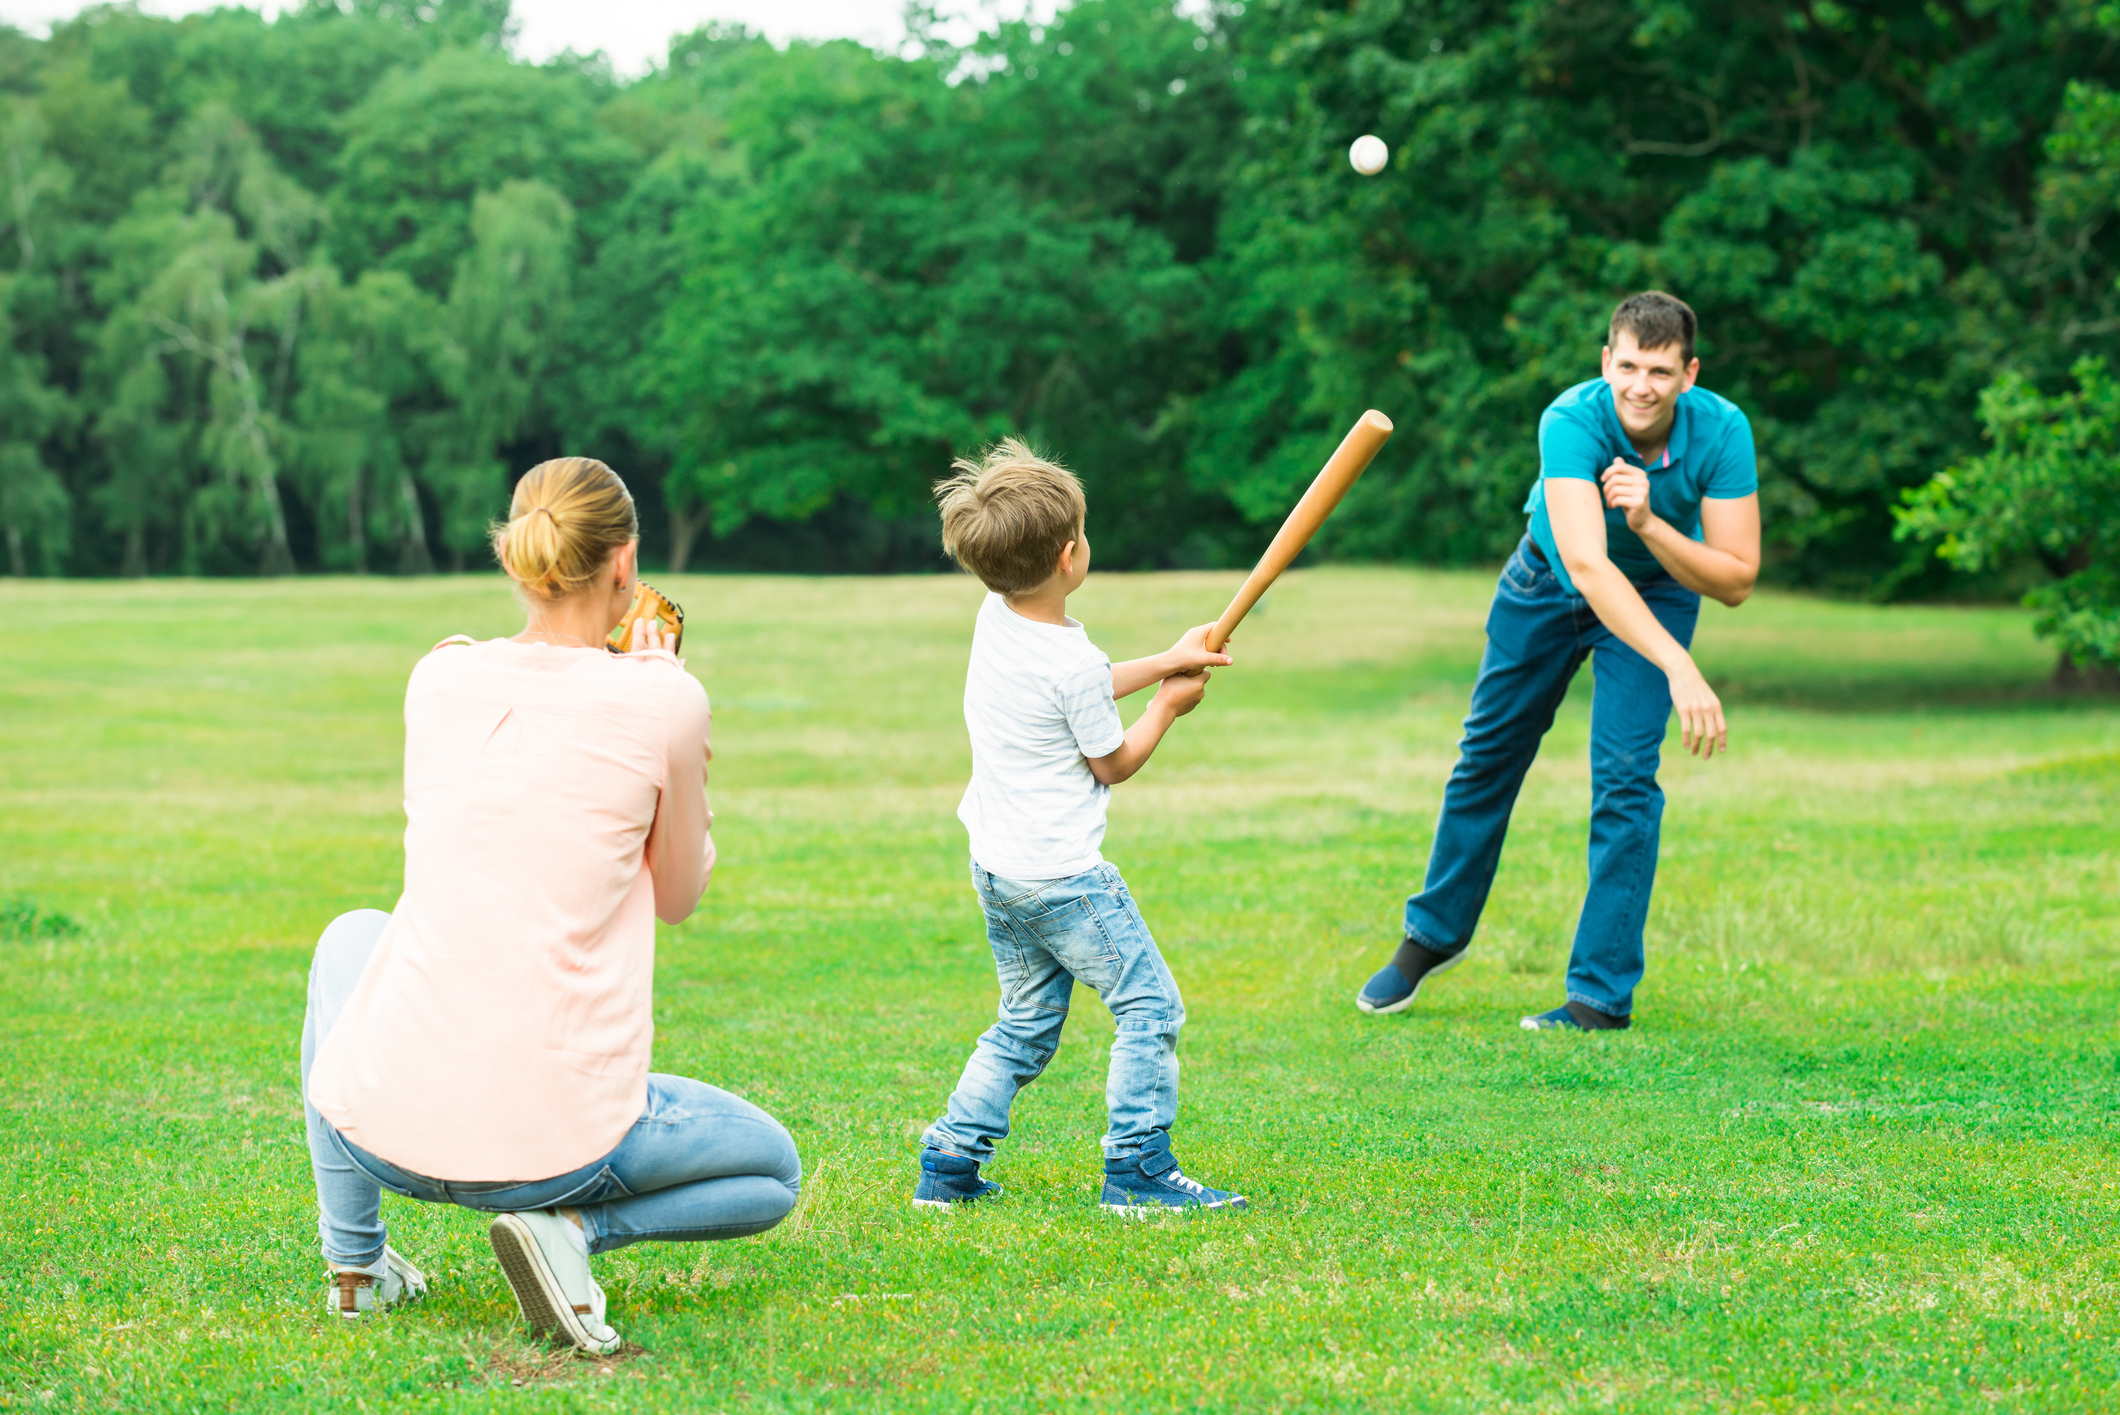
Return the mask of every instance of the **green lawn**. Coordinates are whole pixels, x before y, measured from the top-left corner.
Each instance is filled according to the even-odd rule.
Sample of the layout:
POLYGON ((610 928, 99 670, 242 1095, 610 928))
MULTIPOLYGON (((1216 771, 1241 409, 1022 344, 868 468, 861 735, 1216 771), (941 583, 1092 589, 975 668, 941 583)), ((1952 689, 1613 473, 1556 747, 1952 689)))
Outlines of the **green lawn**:
MULTIPOLYGON (((517 627, 499 579, 0 585, 0 1152, 0 1406, 11 1409, 1244 1410, 2120 1410, 2120 1045, 2120 709, 2045 695, 2049 656, 2015 610, 1860 608, 1775 595, 1703 616, 1701 657, 1731 706, 1733 754, 1706 766, 1670 753, 1663 867, 1634 1031, 1593 1037, 1523 1035, 1516 1017, 1554 1004, 1584 872, 1587 674, 1532 775, 1474 957, 1401 1018, 1359 1017, 1351 996, 1394 943, 1401 898, 1418 879, 1480 647, 1489 576, 1335 568, 1291 576, 1238 638, 1240 659, 1114 806, 1109 842, 1188 996, 1178 1151, 1190 1170, 1251 1195, 1249 1215, 1125 1225, 1095 1209, 1106 1017, 1090 998, 995 1168, 1005 1200, 948 1216, 909 1208, 918 1146, 995 994, 954 808, 969 764, 958 703, 976 587, 964 579, 681 578, 665 585, 690 611, 690 663, 714 695, 719 873, 698 916, 661 937, 656 1065, 741 1091, 789 1123, 809 1169, 805 1202, 779 1232, 722 1246, 637 1248, 598 1261, 619 1328, 643 1350, 610 1364, 548 1357, 523 1342, 477 1215, 385 1201, 395 1240, 435 1281, 424 1306, 353 1331, 325 1318, 294 1072, 308 946, 337 911, 392 903, 399 883, 398 707, 406 670, 435 639, 517 627)), ((1115 656, 1153 651, 1221 607, 1235 575, 1101 576, 1073 606, 1115 656)))

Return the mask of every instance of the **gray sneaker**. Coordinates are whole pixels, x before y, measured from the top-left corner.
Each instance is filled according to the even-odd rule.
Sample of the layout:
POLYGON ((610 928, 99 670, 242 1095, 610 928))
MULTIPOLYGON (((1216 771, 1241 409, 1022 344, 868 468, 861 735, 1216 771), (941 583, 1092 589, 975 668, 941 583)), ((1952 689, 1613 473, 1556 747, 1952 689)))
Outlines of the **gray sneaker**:
POLYGON ((375 1265, 359 1269, 332 1269, 325 1296, 326 1311, 343 1319, 356 1320, 401 1304, 419 1300, 427 1294, 427 1284, 419 1270, 386 1244, 382 1257, 375 1265))
POLYGON ((489 1239, 526 1324, 535 1332, 595 1355, 614 1355, 622 1345, 619 1335, 606 1323, 606 1295, 590 1275, 586 1239, 577 1224, 551 1209, 498 1215, 489 1227, 489 1239))

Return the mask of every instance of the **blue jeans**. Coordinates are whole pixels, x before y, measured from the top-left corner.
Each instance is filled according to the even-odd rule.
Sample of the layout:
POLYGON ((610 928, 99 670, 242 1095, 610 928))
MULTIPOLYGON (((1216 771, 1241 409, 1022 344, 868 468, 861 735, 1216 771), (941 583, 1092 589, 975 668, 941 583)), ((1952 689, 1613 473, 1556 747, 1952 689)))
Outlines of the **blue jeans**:
POLYGON ((1017 1092, 1040 1075, 1058 1046, 1076 979, 1095 989, 1116 1019, 1106 1088, 1109 1128, 1102 1145, 1107 1158, 1133 1154, 1156 1130, 1168 1131, 1175 1121, 1179 1068, 1175 1049, 1185 1013, 1177 986, 1116 867, 1104 863, 1071 879, 1020 883, 995 876, 974 862, 970 873, 981 901, 1001 991, 997 1021, 978 1040, 944 1114, 924 1134, 926 1144, 986 1163, 1009 1132, 1009 1111, 1017 1092))
POLYGON ((611 1152, 573 1172, 533 1181, 467 1182, 437 1180, 405 1171, 345 1139, 307 1101, 307 1085, 318 1044, 337 1021, 390 917, 379 910, 362 910, 340 916, 325 930, 313 959, 300 1057, 308 1139, 319 1202, 319 1231, 325 1258, 342 1267, 368 1267, 380 1261, 387 1233, 380 1217, 380 1192, 495 1213, 568 1206, 580 1213, 591 1254, 643 1241, 695 1241, 740 1237, 770 1229, 791 1211, 799 1194, 802 1167, 786 1129, 759 1108, 716 1087, 682 1077, 650 1074, 645 1111, 611 1152))
MULTIPOLYGON (((1586 657, 1592 659, 1595 689, 1591 718, 1592 803, 1588 890, 1576 931, 1567 976, 1567 998, 1612 1015, 1629 1015, 1644 966, 1643 935, 1658 855, 1663 796, 1656 779, 1671 703, 1666 675, 1604 627, 1582 597, 1568 593, 1527 536, 1503 570, 1487 623, 1487 638, 1457 763, 1446 785, 1423 890, 1406 901, 1406 935, 1432 950, 1454 954, 1468 945, 1486 903, 1519 787, 1572 680, 1586 657)), ((1656 618, 1682 645, 1691 645, 1700 597, 1663 573, 1633 583, 1656 618)))

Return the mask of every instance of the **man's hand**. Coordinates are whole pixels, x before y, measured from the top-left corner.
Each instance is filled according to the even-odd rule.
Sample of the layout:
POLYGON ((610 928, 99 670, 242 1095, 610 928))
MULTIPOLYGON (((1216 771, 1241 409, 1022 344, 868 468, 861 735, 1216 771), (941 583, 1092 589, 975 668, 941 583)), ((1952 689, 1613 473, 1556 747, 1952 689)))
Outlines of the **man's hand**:
POLYGON ((1222 652, 1209 651, 1205 647, 1206 635, 1216 626, 1211 623, 1198 626, 1186 632, 1163 657, 1170 675, 1191 675, 1213 667, 1227 666, 1233 663, 1233 656, 1228 650, 1230 646, 1226 644, 1222 652))
POLYGON ((1624 511, 1628 528, 1639 535, 1655 517, 1650 507, 1650 484, 1647 472, 1621 458, 1616 458, 1600 475, 1606 507, 1624 511))
POLYGON ((1672 702, 1681 722, 1682 744, 1686 750, 1707 761, 1719 750, 1727 752, 1727 726, 1719 699, 1690 660, 1681 667, 1668 673, 1672 702))
POLYGON ((1173 718, 1188 714, 1202 701, 1211 673, 1203 667, 1190 674, 1176 674, 1163 680, 1150 706, 1160 706, 1169 712, 1173 718))

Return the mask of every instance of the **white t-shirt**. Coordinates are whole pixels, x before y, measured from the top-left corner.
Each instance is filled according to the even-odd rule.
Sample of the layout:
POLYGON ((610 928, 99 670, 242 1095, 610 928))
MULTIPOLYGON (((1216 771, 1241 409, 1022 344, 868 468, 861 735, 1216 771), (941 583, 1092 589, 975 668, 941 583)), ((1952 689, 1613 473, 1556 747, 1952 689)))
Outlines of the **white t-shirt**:
POLYGON ((972 858, 988 871, 1012 880, 1037 881, 1067 878, 1100 865, 1109 788, 1095 780, 1086 758, 1107 756, 1124 743, 1124 731, 1113 695, 1110 660, 1090 642, 1081 624, 1070 618, 1063 627, 1030 620, 1010 609, 1001 595, 989 593, 978 612, 963 705, 973 751, 973 775, 958 812, 969 833, 972 858))

